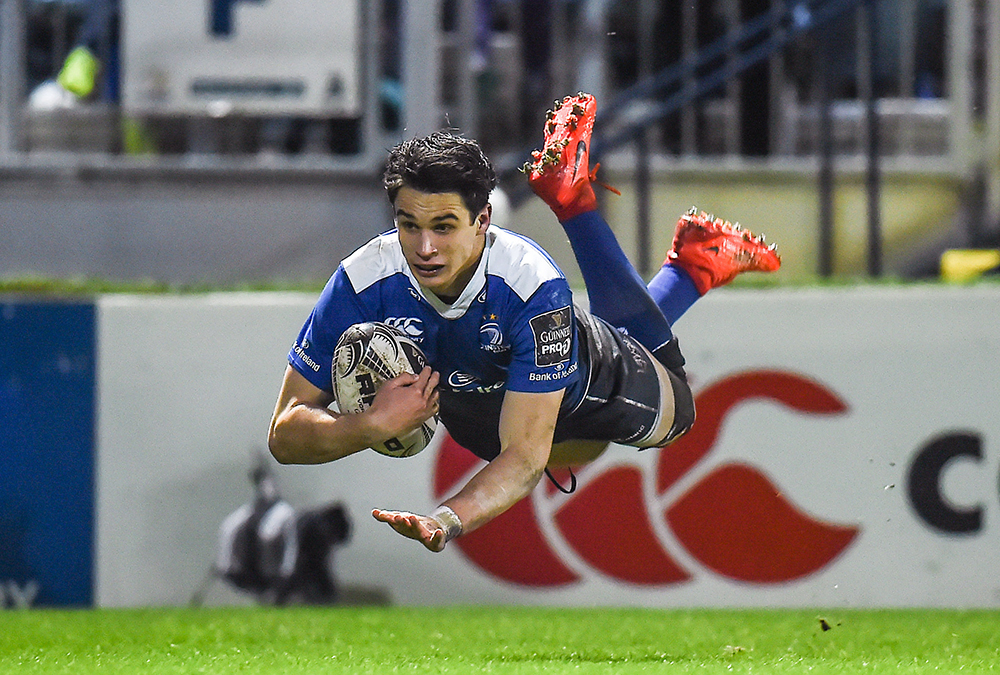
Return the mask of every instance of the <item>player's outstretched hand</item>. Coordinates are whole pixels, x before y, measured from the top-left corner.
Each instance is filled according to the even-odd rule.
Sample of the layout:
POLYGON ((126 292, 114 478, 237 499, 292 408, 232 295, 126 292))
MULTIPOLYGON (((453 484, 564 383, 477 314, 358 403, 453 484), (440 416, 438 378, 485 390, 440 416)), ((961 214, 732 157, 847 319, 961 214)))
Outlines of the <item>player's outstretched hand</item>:
POLYGON ((445 546, 445 533, 435 519, 408 512, 383 510, 375 508, 372 513, 375 519, 388 524, 397 532, 406 537, 419 541, 429 550, 433 552, 441 552, 445 546))

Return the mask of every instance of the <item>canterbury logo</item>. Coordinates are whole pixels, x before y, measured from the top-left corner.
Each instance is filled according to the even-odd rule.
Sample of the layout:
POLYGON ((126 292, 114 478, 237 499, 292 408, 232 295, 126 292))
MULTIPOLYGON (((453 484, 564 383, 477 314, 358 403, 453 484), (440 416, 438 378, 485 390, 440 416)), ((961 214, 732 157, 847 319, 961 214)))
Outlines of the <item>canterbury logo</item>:
POLYGON ((383 322, 399 330, 416 342, 422 341, 424 332, 423 323, 420 319, 409 317, 390 317, 383 320, 383 322))
MULTIPOLYGON (((596 475, 581 470, 579 491, 550 508, 536 508, 536 500, 562 500, 551 485, 537 490, 495 520, 454 542, 471 562, 493 577, 520 585, 552 587, 578 582, 595 572, 630 584, 664 586, 688 581, 698 572, 679 562, 670 549, 678 545, 704 569, 721 576, 745 582, 777 584, 805 577, 827 566, 849 546, 860 530, 859 526, 830 523, 812 517, 787 500, 762 470, 742 462, 721 464, 688 486, 678 484, 713 448, 725 418, 737 405, 763 398, 811 415, 842 415, 848 407, 823 385, 797 374, 774 371, 754 371, 731 376, 708 387, 697 396, 698 420, 690 433, 658 453, 654 497, 646 499, 646 478, 639 467, 616 465, 596 475), (538 522, 536 513, 551 513, 551 528, 538 522), (668 528, 674 540, 664 542, 656 530, 668 528), (577 559, 568 561, 558 553, 569 546, 577 559), (562 546, 549 541, 549 531, 562 539, 562 546)), ((453 493, 482 462, 446 436, 437 459, 433 494, 439 499, 453 493)))

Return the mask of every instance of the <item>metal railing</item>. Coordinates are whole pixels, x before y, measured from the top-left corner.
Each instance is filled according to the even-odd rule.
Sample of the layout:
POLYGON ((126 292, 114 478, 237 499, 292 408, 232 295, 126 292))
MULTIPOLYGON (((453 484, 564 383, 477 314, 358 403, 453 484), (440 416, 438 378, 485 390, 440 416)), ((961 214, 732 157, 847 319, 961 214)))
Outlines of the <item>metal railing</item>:
MULTIPOLYGON (((630 126, 645 124, 673 105, 665 95, 682 95, 693 87, 701 89, 702 103, 680 111, 679 138, 671 142, 651 126, 651 152, 690 155, 744 155, 740 131, 747 115, 739 78, 740 62, 756 57, 741 45, 751 44, 768 64, 769 101, 758 114, 772 125, 769 156, 810 156, 818 150, 817 85, 802 60, 810 58, 805 48, 784 55, 780 50, 823 21, 827 3, 772 1, 771 10, 743 21, 739 0, 707 0, 681 4, 680 25, 669 26, 668 40, 683 42, 680 61, 639 84, 616 72, 621 61, 637 77, 652 72, 663 46, 656 43, 651 20, 672 4, 646 0, 599 0, 481 3, 471 0, 367 0, 363 44, 367 117, 377 118, 388 102, 380 93, 387 81, 384 56, 392 47, 401 50, 398 78, 416 85, 395 104, 408 115, 400 124, 409 129, 426 124, 451 124, 483 140, 492 155, 513 151, 531 139, 541 110, 531 107, 583 87, 596 93, 601 101, 602 127, 611 123, 624 91, 639 101, 638 86, 661 93, 640 98, 647 107, 629 106, 630 126), (525 8, 547 5, 546 30, 540 32, 525 8), (549 55, 541 67, 525 55, 539 43, 549 55), (715 34, 700 38, 707 17, 715 17, 715 34), (386 15, 398 23, 395 33, 386 30, 386 15), (404 33, 421 31, 419 40, 404 40, 404 33), (713 60, 723 66, 706 75, 705 69, 713 60), (487 16, 480 15, 481 7, 493 7, 487 16)), ((901 21, 883 26, 883 42, 899 46, 890 68, 898 69, 898 76, 880 84, 879 97, 893 99, 892 113, 901 123, 885 127, 884 151, 898 155, 939 157, 951 153, 949 111, 928 101, 945 101, 961 93, 961 84, 948 82, 951 53, 941 54, 942 70, 929 76, 937 82, 928 85, 916 54, 923 43, 944 44, 944 25, 923 26, 928 0, 881 1, 878 6, 893 8, 901 21), (911 132, 925 127, 933 141, 925 142, 911 132), (934 99, 916 97, 919 87, 934 99)), ((34 149, 75 150, 71 142, 56 137, 28 144, 26 136, 42 117, 21 105, 38 79, 29 81, 23 58, 28 19, 37 33, 39 21, 48 20, 48 63, 53 77, 71 46, 80 1, 0 0, 5 19, 0 21, 5 57, 0 64, 3 107, 0 114, 1 148, 8 153, 34 149), (65 9, 38 13, 39 6, 65 9)), ((868 77, 868 49, 861 40, 838 50, 848 72, 834 75, 834 151, 838 154, 864 154, 863 130, 854 111, 868 77)), ((176 120, 151 120, 182 139, 176 145, 184 152, 192 135, 204 134, 207 124, 178 125, 176 120)), ((358 132, 370 134, 360 145, 383 146, 383 132, 398 136, 401 128, 372 125, 358 132)), ((967 1, 951 0, 952 24, 961 23, 967 1)), ((94 142, 86 151, 123 152, 119 144, 94 142)), ((225 122, 258 133, 253 119, 230 118, 225 122)), ((111 134, 118 134, 116 109, 107 110, 111 134)), ((850 22, 839 28, 853 38, 850 22)), ((224 146, 219 152, 245 151, 224 146)), ((996 11, 993 1, 981 3, 996 11)))
MULTIPOLYGON (((402 137, 447 125, 479 139, 507 173, 523 161, 526 148, 535 145, 546 102, 581 88, 595 92, 601 101, 595 156, 631 145, 640 157, 636 175, 648 175, 649 156, 722 157, 737 165, 746 155, 747 123, 767 120, 764 159, 801 159, 809 172, 819 163, 823 180, 831 179, 830 164, 837 156, 868 157, 873 184, 877 183, 877 159, 905 161, 907 166, 944 166, 961 174, 984 173, 987 222, 1000 212, 1000 0, 772 0, 767 11, 746 18, 742 0, 705 0, 677 3, 648 0, 564 0, 483 3, 475 0, 362 0, 364 19, 359 45, 364 105, 350 153, 305 153, 278 161, 280 170, 372 171, 381 160, 386 147, 402 137), (753 68, 769 94, 758 109, 748 105, 746 76, 753 68), (878 13, 854 11, 863 4, 885 14, 877 43, 864 39, 878 13), (662 39, 680 43, 678 60, 665 65, 662 39), (532 44, 548 55, 540 65, 532 60, 532 44), (835 44, 820 38, 836 29, 835 44), (530 13, 547 4, 544 16, 530 13)), ((24 58, 32 6, 77 5, 65 0, 0 0, 0 162, 17 163, 42 149, 57 161, 93 161, 130 166, 121 137, 122 115, 114 104, 81 106, 74 114, 45 126, 45 116, 26 108, 30 80, 24 58), (68 132, 79 127, 87 142, 68 132)), ((168 167, 188 163, 238 170, 260 160, 252 155, 259 143, 219 142, 219 138, 243 138, 261 133, 260 119, 197 117, 144 120, 179 139, 174 150, 141 158, 144 166, 168 167)), ((52 12, 50 63, 53 72, 73 42, 72 11, 52 12)), ((877 253, 872 249, 870 269, 878 270, 877 253)))
MULTIPOLYGON (((643 274, 650 273, 650 174, 649 129, 718 89, 803 36, 823 30, 831 21, 861 6, 867 6, 868 29, 866 35, 869 53, 873 52, 877 34, 873 0, 814 0, 760 15, 680 61, 622 91, 599 111, 591 151, 592 162, 626 145, 634 147, 637 205, 638 270, 643 274)), ((868 170, 869 250, 868 270, 873 277, 882 274, 879 194, 879 135, 874 90, 868 86, 865 99, 868 170)), ((821 140, 823 169, 820 173, 821 221, 820 272, 825 275, 831 274, 832 236, 829 231, 832 220, 832 151, 829 96, 822 106, 821 140)), ((501 174, 509 179, 530 156, 530 147, 501 167, 501 174)), ((523 183, 509 182, 520 186, 509 196, 516 205, 529 194, 523 183)), ((875 61, 869 59, 869 69, 875 61)))

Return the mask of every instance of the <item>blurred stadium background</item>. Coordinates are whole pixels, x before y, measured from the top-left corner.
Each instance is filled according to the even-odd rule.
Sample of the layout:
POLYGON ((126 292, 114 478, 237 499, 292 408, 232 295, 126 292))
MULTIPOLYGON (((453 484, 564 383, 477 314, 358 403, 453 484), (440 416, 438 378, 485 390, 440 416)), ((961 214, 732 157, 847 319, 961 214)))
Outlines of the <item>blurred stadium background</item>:
MULTIPOLYGON (((776 282, 796 287, 711 295, 686 317, 681 331, 703 410, 723 416, 740 401, 767 419, 765 432, 743 415, 698 475, 641 455, 638 474, 608 463, 581 482, 584 493, 625 495, 643 510, 617 556, 599 557, 573 523, 589 517, 585 501, 538 493, 523 522, 537 528, 540 554, 505 559, 511 542, 487 537, 439 557, 421 555, 368 521, 365 508, 428 505, 449 487, 446 441, 405 463, 367 456, 337 467, 275 468, 284 496, 298 508, 343 498, 355 517, 353 537, 336 559, 346 598, 355 602, 691 605, 996 605, 997 475, 997 287, 800 289, 822 280, 965 280, 997 270, 1000 258, 1000 0, 253 0, 88 0, 0 0, 0 282, 8 284, 0 310, 0 606, 231 603, 254 599, 210 583, 220 521, 253 496, 246 476, 262 446, 288 346, 314 300, 314 291, 258 294, 43 296, 15 291, 23 279, 85 279, 223 290, 256 285, 316 289, 342 257, 390 224, 378 177, 387 147, 446 125, 480 140, 501 171, 505 202, 497 222, 538 239, 581 286, 569 247, 543 204, 529 197, 517 168, 540 139, 541 121, 555 98, 584 89, 599 98, 596 152, 604 179, 624 194, 603 196, 605 213, 640 272, 649 276, 667 251, 676 218, 693 204, 766 233, 784 255, 776 282), (720 514, 705 537, 684 528, 702 521, 716 478, 756 505, 720 514), (430 594, 442 575, 454 581, 447 597, 430 594), (750 457, 766 474, 742 466, 750 457)), ((714 438, 684 454, 695 464, 714 438)))
POLYGON ((4 224, 0 260, 4 274, 82 275, 125 280, 145 276, 168 281, 226 283, 260 279, 314 279, 381 224, 385 202, 374 180, 386 149, 400 139, 446 125, 480 139, 501 169, 514 209, 512 220, 561 254, 569 250, 536 223, 544 217, 513 170, 539 140, 539 123, 554 98, 582 89, 595 92, 601 105, 598 143, 606 178, 626 194, 607 203, 608 214, 639 268, 648 274, 659 262, 676 217, 693 204, 763 230, 786 251, 782 279, 816 275, 935 277, 943 249, 996 248, 1000 229, 1000 85, 996 2, 939 0, 867 1, 715 0, 690 3, 650 0, 444 0, 415 4, 399 0, 316 3, 185 0, 165 6, 127 0, 4 0, 0 149, 4 224), (92 92, 81 100, 52 86, 85 29, 98 68, 92 92), (86 23, 96 11, 106 29, 96 31, 86 23))

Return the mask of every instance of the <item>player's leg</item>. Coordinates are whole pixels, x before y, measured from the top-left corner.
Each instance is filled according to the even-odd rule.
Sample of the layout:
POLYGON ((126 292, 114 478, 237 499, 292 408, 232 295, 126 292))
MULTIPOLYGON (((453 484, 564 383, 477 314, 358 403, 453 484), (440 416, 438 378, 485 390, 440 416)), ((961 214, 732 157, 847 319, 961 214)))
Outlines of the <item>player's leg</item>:
POLYGON ((591 313, 623 330, 654 352, 673 338, 671 327, 663 312, 649 292, 646 285, 620 247, 610 227, 597 211, 587 211, 561 223, 569 239, 587 288, 591 313))
POLYGON ((589 147, 596 109, 595 99, 585 93, 563 100, 546 120, 544 149, 533 153, 534 161, 524 167, 532 188, 553 210, 567 234, 587 286, 591 312, 616 327, 624 330, 672 368, 681 368, 683 361, 667 320, 620 246, 610 227, 599 213, 591 182, 596 171, 589 168, 589 147))
POLYGON ((647 289, 650 295, 655 301, 669 323, 673 326, 676 322, 701 296, 690 274, 678 265, 671 263, 668 258, 647 285, 647 289))
POLYGON ((672 247, 660 270, 646 287, 622 250, 610 228, 597 211, 597 202, 591 184, 598 168, 589 169, 589 149, 597 103, 591 95, 579 94, 564 99, 546 119, 544 146, 524 168, 533 189, 552 209, 565 229, 587 286, 593 313, 618 326, 626 329, 650 349, 656 350, 665 333, 655 313, 649 306, 648 294, 667 322, 667 329, 708 290, 728 283, 740 273, 748 271, 774 271, 781 265, 773 246, 768 247, 763 239, 729 222, 692 209, 678 220, 672 247))
MULTIPOLYGON (((568 427, 588 439, 602 438, 638 448, 662 447, 671 443, 691 428, 695 419, 695 404, 692 392, 682 375, 669 370, 640 343, 602 323, 604 334, 594 336, 604 347, 599 358, 606 359, 596 370, 596 380, 592 381, 592 394, 585 405, 564 421, 568 427)), ((595 461, 609 445, 607 440, 570 440, 553 444, 547 468, 573 467, 595 461)))
POLYGON ((768 246, 763 236, 756 236, 741 227, 692 208, 679 219, 671 248, 660 270, 649 283, 648 290, 671 325, 700 297, 711 289, 727 284, 741 273, 751 271, 772 272, 780 267, 780 259, 774 245, 768 246))
POLYGON ((708 290, 728 284, 741 273, 754 271, 769 272, 780 268, 780 258, 774 245, 767 245, 765 239, 741 227, 693 208, 679 219, 671 248, 661 268, 646 286, 622 250, 610 227, 596 210, 584 212, 562 222, 587 285, 593 313, 618 326, 624 327, 645 345, 653 349, 651 340, 634 326, 638 324, 652 326, 654 342, 661 329, 648 303, 653 301, 670 327, 708 290))
MULTIPOLYGON (((659 385, 659 403, 657 407, 660 413, 657 423, 644 439, 634 443, 635 447, 644 448, 665 446, 677 439, 692 427, 695 419, 695 408, 693 396, 689 386, 680 376, 668 370, 656 359, 649 354, 659 385)), ((547 465, 549 469, 577 467, 592 462, 602 455, 609 446, 608 441, 584 440, 570 440, 553 444, 547 465)), ((650 399, 649 404, 656 403, 650 399)))
POLYGON ((662 447, 671 443, 689 430, 695 421, 695 407, 693 394, 685 379, 679 374, 671 370, 667 370, 659 361, 654 359, 653 363, 657 375, 660 391, 660 407, 661 414, 658 424, 645 441, 637 444, 638 447, 662 447))

